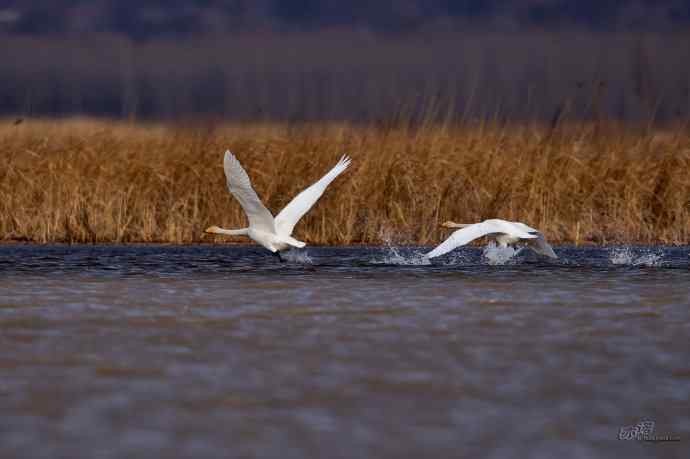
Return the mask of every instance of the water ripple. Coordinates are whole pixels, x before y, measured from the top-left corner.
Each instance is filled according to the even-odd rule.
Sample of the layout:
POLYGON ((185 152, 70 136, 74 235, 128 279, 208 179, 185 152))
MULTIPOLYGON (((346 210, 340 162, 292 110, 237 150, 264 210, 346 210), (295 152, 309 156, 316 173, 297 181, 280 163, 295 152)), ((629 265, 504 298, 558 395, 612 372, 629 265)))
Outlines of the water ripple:
MULTIPOLYGON (((425 264, 416 262, 427 247, 312 247, 290 254, 284 263, 256 246, 195 246, 0 246, 0 457, 201 457, 254 456, 290 458, 331 455, 386 457, 466 456, 515 457, 645 457, 648 445, 616 441, 619 428, 645 417, 655 419, 659 433, 690 437, 687 401, 690 385, 686 342, 690 330, 689 247, 557 248, 560 260, 543 260, 527 250, 511 254, 507 263, 493 264, 481 248, 467 247, 425 264)), ((684 457, 670 445, 663 445, 665 457, 684 457)))

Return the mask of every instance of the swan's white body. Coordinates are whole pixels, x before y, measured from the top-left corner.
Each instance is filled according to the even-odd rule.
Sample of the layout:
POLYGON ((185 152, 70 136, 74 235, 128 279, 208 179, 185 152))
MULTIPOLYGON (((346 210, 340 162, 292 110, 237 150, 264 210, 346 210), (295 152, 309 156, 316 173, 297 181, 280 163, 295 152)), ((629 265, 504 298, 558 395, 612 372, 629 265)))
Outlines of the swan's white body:
POLYGON ((246 236, 274 253, 294 247, 300 248, 305 247, 305 243, 296 239, 291 236, 293 229, 300 219, 305 215, 321 196, 329 184, 350 165, 350 159, 344 155, 337 164, 325 175, 318 181, 300 193, 274 218, 270 211, 265 207, 252 187, 249 177, 239 162, 230 151, 226 151, 224 158, 224 169, 229 191, 239 202, 249 221, 249 227, 233 230, 225 229, 214 226, 207 228, 205 232, 215 234, 221 234, 235 236, 246 236))
POLYGON ((499 219, 491 219, 475 224, 459 224, 451 222, 447 222, 442 225, 451 228, 461 228, 455 232, 435 249, 425 255, 428 259, 440 256, 481 237, 489 237, 494 239, 500 247, 506 247, 519 243, 523 243, 537 253, 552 258, 557 258, 552 248, 546 241, 543 235, 537 230, 519 222, 511 222, 499 219))

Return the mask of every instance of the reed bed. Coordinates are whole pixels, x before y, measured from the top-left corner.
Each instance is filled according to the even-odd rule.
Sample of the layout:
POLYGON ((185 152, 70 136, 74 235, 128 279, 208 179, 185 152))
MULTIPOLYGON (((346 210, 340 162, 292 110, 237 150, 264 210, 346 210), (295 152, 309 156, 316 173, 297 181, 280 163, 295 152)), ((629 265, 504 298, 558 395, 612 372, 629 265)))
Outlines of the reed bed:
POLYGON ((204 235, 202 229, 213 224, 231 228, 247 225, 238 203, 227 193, 221 158, 227 148, 236 153, 265 203, 275 214, 297 193, 330 169, 344 152, 353 157, 353 165, 331 185, 316 207, 297 225, 294 236, 311 244, 379 244, 383 242, 433 244, 449 233, 438 225, 445 220, 473 222, 492 217, 522 221, 541 229, 554 243, 641 243, 690 244, 690 137, 687 127, 652 129, 606 123, 573 123, 556 126, 486 123, 458 125, 359 125, 340 123, 218 123, 134 124, 86 119, 29 121, 17 125, 10 120, 0 122, 0 241, 94 243, 243 241, 204 235))

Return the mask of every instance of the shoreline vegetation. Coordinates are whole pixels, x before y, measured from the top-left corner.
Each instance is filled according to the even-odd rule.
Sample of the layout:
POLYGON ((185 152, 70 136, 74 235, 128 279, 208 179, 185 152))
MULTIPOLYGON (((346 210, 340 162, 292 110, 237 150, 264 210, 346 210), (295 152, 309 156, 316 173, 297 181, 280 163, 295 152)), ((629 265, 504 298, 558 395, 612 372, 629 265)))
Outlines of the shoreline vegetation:
POLYGON ((690 244, 690 131, 686 125, 653 127, 604 121, 594 122, 557 121, 549 125, 516 122, 436 123, 371 123, 363 125, 334 122, 286 123, 217 122, 212 120, 169 123, 140 123, 78 118, 57 120, 28 119, 19 124, 13 119, 0 120, 0 243, 159 243, 182 244, 212 242, 251 243, 246 239, 205 236, 202 231, 211 224, 235 229, 247 225, 239 205, 227 191, 222 165, 223 151, 233 150, 247 170, 258 193, 274 214, 298 193, 332 167, 344 152, 353 158, 352 166, 328 188, 323 197, 296 227, 295 236, 313 245, 386 244, 434 245, 450 233, 439 225, 446 219, 470 223, 493 217, 524 222, 541 230, 554 244, 690 244))

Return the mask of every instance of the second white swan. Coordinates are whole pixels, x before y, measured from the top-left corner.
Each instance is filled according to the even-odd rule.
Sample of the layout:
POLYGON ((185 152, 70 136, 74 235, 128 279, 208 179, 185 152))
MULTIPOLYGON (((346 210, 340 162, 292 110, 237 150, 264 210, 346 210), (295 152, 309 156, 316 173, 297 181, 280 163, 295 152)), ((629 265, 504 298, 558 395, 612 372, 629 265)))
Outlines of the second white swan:
POLYGON ((348 167, 351 161, 347 156, 343 156, 337 164, 325 175, 315 183, 301 192, 274 218, 270 211, 265 207, 252 187, 251 182, 246 172, 236 158, 230 151, 226 151, 224 158, 224 169, 230 193, 238 200, 248 219, 249 223, 248 227, 240 229, 224 229, 217 226, 212 226, 206 229, 206 233, 236 236, 247 236, 275 254, 293 247, 301 248, 307 245, 291 236, 293 229, 298 222, 311 208, 321 196, 329 184, 348 167))
POLYGON ((428 258, 438 257, 474 240, 486 236, 494 239, 500 247, 507 247, 521 242, 538 254, 556 259, 557 257, 552 248, 546 241, 542 233, 537 230, 519 222, 512 222, 499 219, 490 219, 479 223, 471 224, 460 224, 448 221, 441 225, 450 228, 461 228, 455 232, 436 248, 424 256, 428 258))

